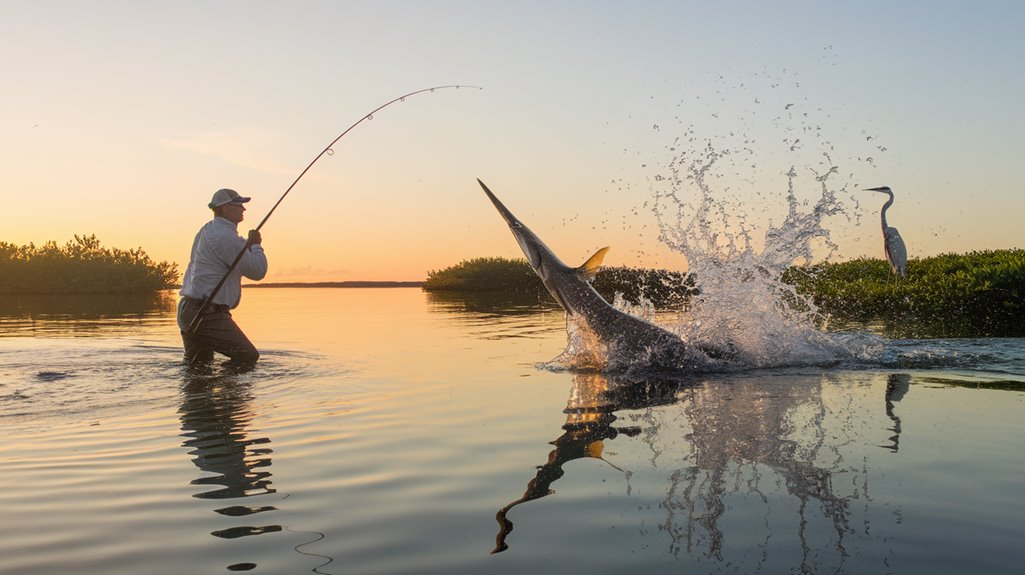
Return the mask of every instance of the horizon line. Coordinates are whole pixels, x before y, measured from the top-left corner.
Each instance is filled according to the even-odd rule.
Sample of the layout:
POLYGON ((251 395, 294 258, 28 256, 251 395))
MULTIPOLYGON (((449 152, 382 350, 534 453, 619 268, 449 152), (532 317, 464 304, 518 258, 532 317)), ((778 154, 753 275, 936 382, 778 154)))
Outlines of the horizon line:
POLYGON ((341 288, 378 287, 406 288, 411 287, 422 287, 425 282, 421 280, 417 281, 408 281, 386 280, 381 281, 367 280, 350 280, 346 281, 295 282, 242 283, 242 288, 270 288, 293 287, 313 288, 318 287, 341 288))

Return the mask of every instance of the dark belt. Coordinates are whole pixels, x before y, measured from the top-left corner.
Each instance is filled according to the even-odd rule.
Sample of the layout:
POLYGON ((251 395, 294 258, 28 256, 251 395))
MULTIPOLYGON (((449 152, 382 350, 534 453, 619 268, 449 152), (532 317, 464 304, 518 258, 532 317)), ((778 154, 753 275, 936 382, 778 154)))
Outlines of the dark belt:
MULTIPOLYGON (((204 314, 217 313, 217 312, 226 313, 230 312, 230 306, 223 304, 218 304, 210 303, 204 312, 204 314)), ((198 299, 187 296, 182 296, 184 300, 185 300, 192 305, 198 307, 202 306, 204 299, 198 299)))

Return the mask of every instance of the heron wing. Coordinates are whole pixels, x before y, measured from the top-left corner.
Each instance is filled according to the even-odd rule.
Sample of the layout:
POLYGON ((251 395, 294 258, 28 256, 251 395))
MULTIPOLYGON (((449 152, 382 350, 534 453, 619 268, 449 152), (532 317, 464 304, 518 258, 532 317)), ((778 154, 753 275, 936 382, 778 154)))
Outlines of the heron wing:
POLYGON ((905 270, 907 258, 907 252, 905 244, 897 229, 892 227, 887 227, 885 231, 885 246, 887 257, 892 268, 896 273, 902 277, 905 275, 905 270))

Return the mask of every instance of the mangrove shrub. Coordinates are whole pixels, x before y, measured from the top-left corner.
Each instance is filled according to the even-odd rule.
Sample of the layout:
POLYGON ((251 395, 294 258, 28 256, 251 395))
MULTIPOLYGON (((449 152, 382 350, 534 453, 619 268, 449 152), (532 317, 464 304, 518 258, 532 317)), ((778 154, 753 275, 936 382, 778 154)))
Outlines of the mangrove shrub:
POLYGON ((140 248, 127 250, 102 247, 95 235, 83 236, 74 235, 74 239, 61 246, 52 240, 38 247, 32 244, 20 246, 0 241, 0 293, 9 294, 129 293, 152 292, 176 286, 179 278, 176 263, 155 262, 140 248))
POLYGON ((499 257, 483 257, 462 261, 457 264, 441 270, 429 271, 427 279, 421 289, 428 291, 446 291, 485 292, 502 291, 510 293, 534 293, 545 290, 540 280, 525 259, 511 259, 499 257))
MULTIPOLYGON (((809 295, 821 311, 843 321, 869 321, 881 319, 888 323, 915 326, 936 335, 1023 335, 1025 328, 1025 250, 978 251, 964 254, 945 254, 934 257, 910 260, 907 265, 907 278, 895 279, 884 260, 864 259, 791 268, 784 275, 783 280, 796 286, 798 293, 809 295)), ((912 331, 898 329, 894 333, 918 335, 912 331)))
MULTIPOLYGON (((792 267, 783 274, 783 282, 794 285, 798 294, 809 297, 823 317, 839 323, 884 322, 889 334, 904 337, 944 336, 1025 336, 1025 250, 1015 249, 952 254, 910 260, 907 265, 907 278, 895 279, 884 260, 863 258, 845 262, 792 267)), ((434 292, 491 292, 548 294, 525 259, 479 258, 462 262, 444 270, 430 272, 423 289, 434 292)), ((647 301, 660 308, 683 309, 697 291, 693 275, 669 271, 616 267, 601 269, 592 285, 610 303, 618 293, 631 304, 647 301)), ((795 306, 804 302, 791 298, 795 306)))
MULTIPOLYGON (((549 297, 541 281, 524 258, 510 259, 498 257, 469 259, 439 271, 430 271, 422 289, 432 292, 503 292, 509 294, 544 294, 549 297)), ((659 308, 682 307, 694 290, 692 278, 678 272, 622 267, 609 267, 600 269, 592 284, 605 299, 611 302, 617 294, 634 306, 646 300, 659 308)))

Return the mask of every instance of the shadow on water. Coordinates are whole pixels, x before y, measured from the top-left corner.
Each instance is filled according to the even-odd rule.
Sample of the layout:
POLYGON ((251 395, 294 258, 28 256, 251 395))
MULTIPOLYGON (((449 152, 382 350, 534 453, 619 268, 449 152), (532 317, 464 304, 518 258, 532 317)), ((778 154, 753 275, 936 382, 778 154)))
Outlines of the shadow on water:
POLYGON ((0 334, 19 336, 43 333, 54 336, 70 335, 77 336, 85 335, 131 333, 143 324, 173 320, 177 297, 170 291, 148 293, 106 294, 23 294, 7 295, 0 299, 0 334))
MULTIPOLYGON (((780 546, 782 541, 793 545, 802 558, 799 572, 808 573, 840 568, 848 558, 847 538, 856 532, 850 510, 854 500, 868 501, 868 471, 861 456, 844 454, 850 435, 837 432, 829 417, 850 417, 836 413, 822 394, 828 380, 820 374, 766 377, 729 375, 718 379, 680 381, 630 378, 593 373, 574 374, 561 435, 551 442, 554 448, 520 497, 503 506, 496 514, 499 529, 493 554, 508 550, 514 523, 508 517, 516 506, 554 494, 551 485, 565 475, 564 464, 582 458, 602 459, 608 442, 626 437, 644 440, 655 459, 666 458, 670 474, 661 508, 666 514, 659 528, 669 535, 671 554, 699 556, 740 569, 752 558, 736 551, 751 542, 752 530, 765 529, 754 571, 772 566, 771 550, 788 555, 780 546), (765 513, 761 520, 743 514, 760 508, 765 513), (648 425, 615 425, 623 417, 648 425), (742 527, 729 517, 731 509, 741 514, 742 527), (666 412, 685 415, 682 425, 672 415, 666 420, 666 412), (738 498, 752 498, 752 506, 738 503, 738 498), (822 556, 825 549, 833 549, 832 558, 822 556)), ((878 447, 895 452, 899 446, 901 427, 896 405, 909 393, 910 375, 892 373, 886 381, 885 414, 893 424, 888 444, 878 447)), ((847 419, 845 425, 853 428, 864 424, 847 419)), ((630 479, 632 473, 607 462, 630 479)), ((863 518, 866 535, 869 531, 867 518, 863 518)))
POLYGON ((838 315, 830 316, 827 329, 834 331, 864 330, 890 338, 909 339, 964 338, 1015 338, 1025 336, 1025 324, 1017 317, 1000 317, 986 316, 938 314, 934 316, 926 315, 915 315, 909 312, 896 317, 844 318, 838 315))
POLYGON ((524 293, 512 291, 506 292, 465 292, 443 291, 426 291, 427 301, 433 311, 465 313, 493 316, 527 315, 534 314, 543 309, 560 310, 558 305, 547 292, 524 293))
POLYGON ((553 316, 544 312, 553 312, 561 317, 563 313, 561 309, 548 294, 528 294, 513 292, 425 292, 427 304, 431 312, 441 313, 469 327, 468 332, 479 339, 517 339, 543 337, 554 330, 563 331, 564 322, 553 323, 547 320, 553 316))

